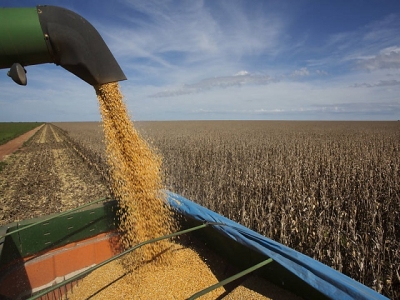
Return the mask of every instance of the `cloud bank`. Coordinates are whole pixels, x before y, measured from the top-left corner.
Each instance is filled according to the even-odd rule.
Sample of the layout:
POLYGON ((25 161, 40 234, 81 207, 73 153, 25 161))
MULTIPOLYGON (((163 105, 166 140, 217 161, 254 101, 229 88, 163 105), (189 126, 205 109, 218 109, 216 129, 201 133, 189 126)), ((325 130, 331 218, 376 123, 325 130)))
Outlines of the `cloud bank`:
POLYGON ((358 63, 360 67, 366 70, 371 71, 383 69, 400 69, 400 47, 396 46, 392 46, 381 50, 377 55, 360 59, 358 63))
POLYGON ((250 74, 246 71, 241 71, 236 74, 232 76, 224 76, 204 79, 198 82, 191 84, 186 84, 182 87, 177 89, 173 89, 159 92, 149 96, 152 97, 168 97, 184 95, 192 94, 219 88, 237 87, 245 85, 264 85, 269 83, 273 81, 271 77, 267 75, 260 75, 250 74))

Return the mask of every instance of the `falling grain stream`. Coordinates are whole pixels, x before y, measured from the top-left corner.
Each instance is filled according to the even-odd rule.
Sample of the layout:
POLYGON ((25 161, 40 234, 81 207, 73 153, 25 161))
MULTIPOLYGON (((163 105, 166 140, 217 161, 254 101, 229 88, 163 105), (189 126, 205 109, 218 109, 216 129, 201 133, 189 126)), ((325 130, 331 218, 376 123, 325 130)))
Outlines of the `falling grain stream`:
MULTIPOLYGON (((139 243, 150 239, 168 234, 177 229, 176 223, 162 193, 161 164, 161 157, 154 153, 147 143, 143 140, 135 129, 127 111, 117 82, 96 86, 96 93, 99 101, 103 124, 108 164, 111 174, 111 183, 114 196, 119 201, 119 228, 122 246, 127 249, 139 243)), ((85 278, 68 298, 73 299, 84 299, 88 298, 105 299, 184 299, 201 290, 218 282, 217 278, 205 261, 203 256, 192 249, 181 244, 163 240, 156 243, 149 244, 132 253, 132 255, 111 263, 95 271, 85 278)), ((261 294, 243 286, 239 287, 229 293, 221 287, 202 297, 202 299, 217 299, 226 293, 225 299, 268 299, 267 294, 261 294)), ((226 265, 217 258, 208 256, 208 262, 217 264, 220 268, 226 265)), ((293 297, 281 289, 278 295, 291 298, 293 297)), ((276 293, 276 289, 264 282, 264 286, 276 293)))

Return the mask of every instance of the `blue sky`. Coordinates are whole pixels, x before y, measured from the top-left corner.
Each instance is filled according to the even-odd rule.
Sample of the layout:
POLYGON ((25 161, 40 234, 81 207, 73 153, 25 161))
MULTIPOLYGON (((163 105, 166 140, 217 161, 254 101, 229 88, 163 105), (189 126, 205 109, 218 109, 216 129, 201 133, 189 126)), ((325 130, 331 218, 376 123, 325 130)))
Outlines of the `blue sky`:
MULTIPOLYGON (((400 120, 400 1, 396 0, 275 1, 247 0, 178 1, 126 0, 104 1, 85 0, 59 1, 49 0, 45 4, 61 6, 74 11, 88 20, 99 31, 129 79, 120 83, 132 120, 203 120, 218 119, 253 120, 400 120)), ((27 66, 28 86, 17 86, 7 75, 7 70, 0 70, 0 121, 98 121, 100 116, 94 88, 55 64, 27 66)), ((38 2, 27 0, 17 1, 1 0, 1 7, 23 6, 34 7, 38 2)))

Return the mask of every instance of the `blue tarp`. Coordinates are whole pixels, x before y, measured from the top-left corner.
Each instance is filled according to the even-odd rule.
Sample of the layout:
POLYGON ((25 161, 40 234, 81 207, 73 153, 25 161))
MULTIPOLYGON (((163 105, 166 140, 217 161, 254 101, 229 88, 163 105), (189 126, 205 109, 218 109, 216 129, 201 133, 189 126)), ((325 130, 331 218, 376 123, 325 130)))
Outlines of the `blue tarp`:
POLYGON ((177 194, 167 191, 168 199, 170 205, 182 214, 202 222, 213 222, 226 224, 224 226, 216 225, 212 225, 216 230, 234 240, 258 252, 266 255, 328 297, 334 299, 388 299, 377 292, 343 274, 309 257, 279 243, 263 236, 237 223, 214 212, 187 199, 177 194))

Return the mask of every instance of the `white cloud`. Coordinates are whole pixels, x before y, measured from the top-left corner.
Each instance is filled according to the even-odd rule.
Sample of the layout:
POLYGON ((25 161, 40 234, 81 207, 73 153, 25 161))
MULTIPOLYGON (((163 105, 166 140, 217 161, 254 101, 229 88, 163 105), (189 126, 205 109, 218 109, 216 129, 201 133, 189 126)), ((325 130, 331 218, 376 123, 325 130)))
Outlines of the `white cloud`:
POLYGON ((389 55, 393 53, 393 52, 396 53, 400 53, 400 47, 396 46, 391 46, 393 47, 388 47, 380 51, 381 54, 385 55, 389 55))
POLYGON ((248 72, 244 70, 240 71, 239 72, 234 75, 236 76, 240 76, 249 75, 249 72, 248 72))
POLYGON ((349 88, 347 83, 352 81, 358 76, 349 76, 339 81, 330 81, 321 86, 319 82, 315 83, 300 81, 272 81, 268 84, 258 85, 248 85, 234 86, 227 88, 214 88, 189 94, 175 95, 171 94, 166 98, 160 97, 144 98, 140 95, 156 94, 158 90, 155 86, 142 91, 136 91, 137 95, 128 99, 135 116, 144 119, 261 119, 369 119, 398 119, 400 112, 399 104, 394 100, 399 91, 394 90, 384 93, 376 89, 349 88))
POLYGON ((398 12, 390 14, 383 18, 373 22, 365 26, 365 31, 361 36, 362 39, 359 41, 365 45, 370 45, 367 49, 371 46, 374 50, 377 47, 388 47, 399 42, 398 30, 400 23, 398 12))
POLYGON ((319 69, 315 71, 316 74, 320 76, 324 76, 329 75, 329 73, 323 70, 319 70, 319 69))
POLYGON ((177 5, 169 5, 169 1, 121 1, 131 11, 139 12, 141 17, 137 18, 137 14, 126 14, 122 17, 128 22, 132 24, 132 28, 127 27, 99 25, 115 54, 125 60, 127 59, 132 63, 146 64, 153 63, 162 67, 184 66, 203 63, 212 59, 218 59, 218 61, 237 61, 244 57, 264 53, 271 55, 277 54, 281 48, 285 24, 284 19, 274 14, 272 10, 264 11, 244 3, 212 2, 212 8, 200 1, 182 1, 177 9, 177 5), (149 61, 138 61, 137 58, 144 58, 149 61), (251 14, 247 11, 252 8, 251 14))
POLYGON ((309 76, 310 74, 310 73, 306 67, 304 67, 298 70, 293 71, 290 75, 292 77, 300 77, 309 76))
POLYGON ((241 71, 232 76, 223 76, 204 79, 198 82, 191 84, 186 84, 182 87, 158 92, 149 97, 167 97, 184 95, 198 93, 200 92, 217 88, 225 88, 237 86, 250 85, 264 85, 269 83, 273 81, 271 77, 267 75, 263 75, 251 74, 246 71, 241 71))
POLYGON ((400 69, 400 47, 396 46, 392 46, 381 50, 377 55, 366 57, 360 57, 358 64, 361 68, 371 71, 382 69, 400 69))
POLYGON ((339 114, 360 114, 358 115, 389 114, 395 116, 400 113, 400 103, 390 102, 373 103, 367 102, 362 102, 354 103, 348 102, 339 103, 330 105, 321 105, 312 107, 309 109, 316 111, 339 114))
POLYGON ((333 74, 335 69, 352 71, 356 65, 358 69, 370 71, 383 67, 390 67, 385 62, 385 55, 390 55, 381 49, 394 50, 400 45, 400 35, 398 34, 400 26, 400 17, 394 13, 379 20, 365 24, 356 28, 350 28, 345 31, 336 32, 328 36, 325 42, 317 48, 313 49, 305 46, 304 51, 316 55, 307 59, 308 67, 314 67, 323 68, 327 70, 331 69, 330 74, 333 74))
POLYGON ((379 82, 371 83, 356 83, 350 86, 351 87, 369 87, 367 88, 376 87, 395 86, 400 86, 400 80, 392 79, 394 80, 380 80, 379 82))

